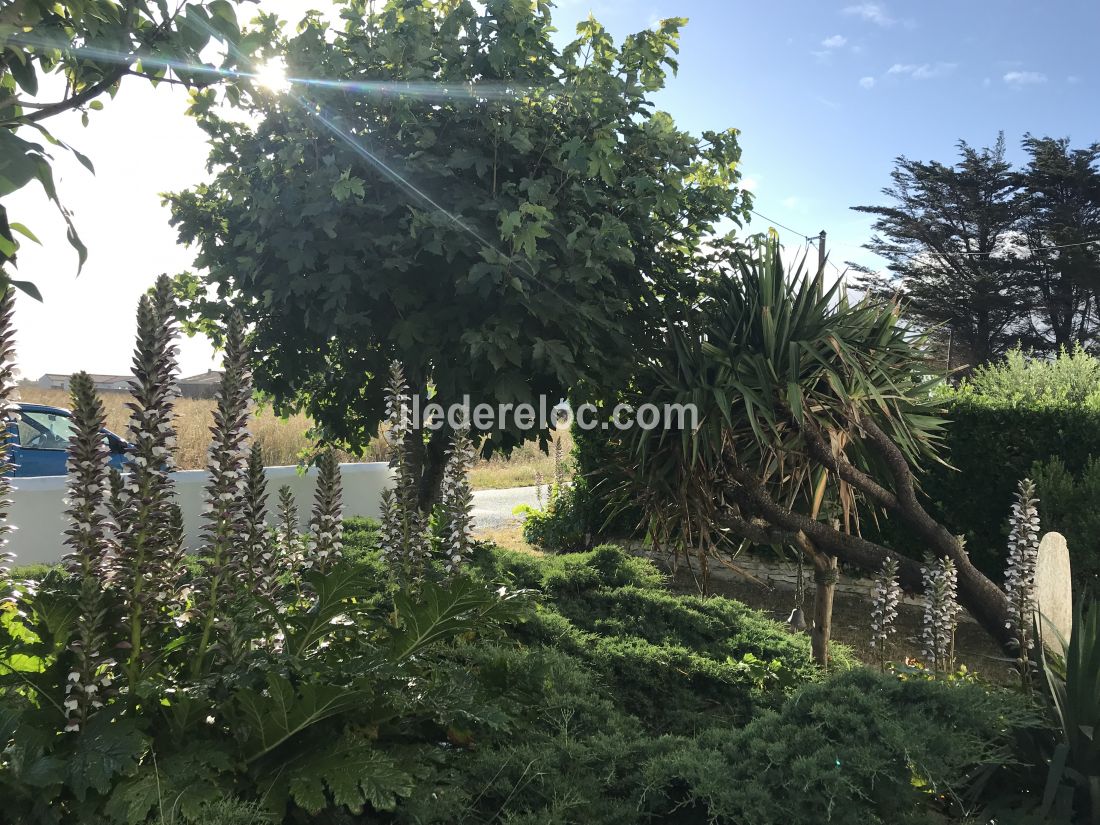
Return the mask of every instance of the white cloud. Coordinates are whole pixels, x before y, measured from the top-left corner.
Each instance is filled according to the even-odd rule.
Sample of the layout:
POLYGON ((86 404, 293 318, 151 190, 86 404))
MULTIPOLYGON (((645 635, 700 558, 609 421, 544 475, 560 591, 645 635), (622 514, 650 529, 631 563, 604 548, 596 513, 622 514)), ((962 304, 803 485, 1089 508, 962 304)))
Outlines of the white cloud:
POLYGON ((755 191, 759 186, 759 178, 752 175, 745 175, 739 182, 741 189, 749 191, 755 191))
POLYGON ((838 34, 827 38, 822 41, 821 45, 827 49, 836 49, 845 46, 847 42, 847 38, 838 34))
POLYGON ((843 14, 857 16, 862 19, 880 26, 886 27, 894 25, 897 21, 887 13, 884 7, 876 3, 872 3, 868 2, 850 6, 843 9, 843 14))
POLYGON ((874 77, 870 76, 864 76, 858 80, 860 86, 865 89, 870 89, 874 87, 876 82, 874 77))
POLYGON ((936 78, 948 75, 957 67, 957 63, 941 62, 934 63, 912 64, 904 64, 896 63, 889 68, 887 73, 894 75, 907 75, 919 80, 936 78))
POLYGON ((1014 86, 1028 85, 1045 83, 1048 77, 1043 73, 1032 71, 1012 71, 1007 73, 1003 77, 1003 81, 1007 84, 1014 86))

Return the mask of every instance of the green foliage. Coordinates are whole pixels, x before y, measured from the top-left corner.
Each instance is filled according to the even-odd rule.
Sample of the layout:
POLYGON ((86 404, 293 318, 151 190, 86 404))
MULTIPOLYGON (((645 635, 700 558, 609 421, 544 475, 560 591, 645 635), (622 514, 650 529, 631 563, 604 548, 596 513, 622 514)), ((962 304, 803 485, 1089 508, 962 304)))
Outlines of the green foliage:
MULTIPOLYGON (((614 382, 656 341, 665 314, 660 295, 694 292, 702 243, 723 223, 740 224, 752 199, 739 190, 737 130, 690 135, 652 102, 675 66, 682 19, 671 18, 617 42, 594 18, 579 24, 576 40, 557 47, 548 3, 392 0, 373 4, 354 3, 337 30, 319 16, 308 17, 295 35, 271 46, 285 54, 290 74, 323 82, 295 85, 289 93, 244 101, 247 118, 222 118, 213 94, 198 95, 192 110, 211 138, 212 182, 169 197, 181 240, 196 244, 205 290, 188 283, 200 324, 237 306, 255 326, 258 386, 284 405, 302 405, 329 435, 360 447, 377 434, 388 362, 395 357, 407 366, 410 390, 447 405, 470 393, 470 404, 527 402, 540 394, 558 397, 586 376, 614 382), (386 93, 358 92, 363 82, 386 93)), ((491 434, 490 448, 508 449, 534 434, 510 421, 491 434)), ((447 436, 441 429, 426 457, 439 466, 447 436)))
MULTIPOLYGON (((972 560, 990 576, 999 577, 1004 569, 1009 513, 1015 485, 1024 477, 1036 478, 1043 531, 1056 530, 1066 533, 1078 583, 1096 573, 1098 544, 1091 517, 1096 508, 1094 457, 1100 456, 1100 411, 1094 400, 1100 390, 1100 368, 1097 359, 1078 351, 1062 353, 1055 361, 1026 358, 1019 353, 979 371, 959 388, 942 393, 949 423, 944 430, 945 455, 951 466, 931 465, 919 481, 930 512, 954 534, 963 535, 972 560)), ((920 554, 925 548, 908 532, 889 521, 865 525, 866 535, 879 538, 906 552, 920 554)))
POLYGON ((949 809, 959 803, 969 773, 977 767, 1012 761, 1011 729, 1033 724, 1034 716, 1010 696, 994 694, 974 685, 901 680, 860 669, 802 689, 777 711, 764 713, 738 731, 705 730, 691 745, 660 758, 646 768, 646 778, 652 786, 680 788, 683 803, 701 820, 761 825, 820 822, 860 824, 931 821, 931 813, 924 804, 942 799, 949 809))
MULTIPOLYGON (((109 482, 101 429, 102 419, 86 375, 74 378, 78 431, 70 446, 67 570, 50 570, 38 581, 23 583, 0 601, 0 792, 13 822, 145 822, 149 819, 250 821, 258 810, 278 820, 306 813, 391 809, 411 792, 417 759, 434 750, 459 719, 500 728, 507 720, 464 671, 439 666, 449 647, 497 632, 524 611, 523 594, 455 574, 445 581, 431 565, 414 593, 400 589, 392 568, 342 559, 339 470, 331 456, 322 466, 308 552, 288 534, 278 538, 295 551, 265 573, 266 587, 256 588, 248 562, 265 553, 264 508, 246 463, 248 372, 243 328, 236 319, 228 331, 227 379, 216 411, 204 552, 185 564, 178 510, 171 502, 170 451, 176 370, 171 293, 164 278, 139 303, 132 425, 133 460, 126 477, 109 482)), ((280 500, 291 533, 297 529, 291 499, 280 500)), ((7 340, 9 316, 0 312, 0 339, 7 340)), ((352 525, 356 538, 373 534, 367 524, 352 525)))
POLYGON ((1100 360, 1078 345, 1069 350, 1063 348, 1054 358, 1046 359, 1032 356, 1019 349, 1009 350, 1004 360, 982 365, 963 381, 952 396, 962 399, 975 399, 1000 406, 1017 407, 1026 409, 1076 407, 1100 412, 1100 360))
MULTIPOLYGON (((122 0, 71 0, 61 3, 35 1, 7 3, 0 12, 0 200, 36 180, 67 223, 67 237, 83 264, 87 253, 69 213, 61 204, 53 176, 49 144, 71 152, 90 171, 95 171, 89 159, 48 132, 44 123, 57 114, 79 110, 87 126, 90 111, 104 108, 100 97, 115 95, 124 76, 135 75, 156 83, 165 77, 196 87, 220 80, 219 69, 240 68, 249 45, 242 42, 236 16, 236 0, 214 0, 175 5, 126 2, 122 0), (48 75, 62 75, 66 92, 60 100, 42 101, 39 92, 39 78, 48 75), (219 67, 203 62, 200 56, 212 41, 230 45, 219 67), (29 127, 38 130, 45 142, 39 143, 25 138, 29 127)), ((0 282, 12 284, 40 300, 39 292, 32 282, 9 280, 8 264, 13 266, 22 238, 38 243, 32 230, 10 219, 0 202, 0 282)))
POLYGON ((578 511, 578 501, 584 495, 577 487, 584 483, 579 480, 553 496, 543 510, 525 506, 516 509, 524 517, 523 528, 524 539, 534 546, 549 552, 571 552, 586 549, 590 535, 585 529, 585 524, 578 511))
POLYGON ((1060 456, 1056 455, 1044 462, 1036 462, 1032 468, 1032 476, 1035 480, 1040 496, 1039 509, 1044 530, 1061 532, 1066 538, 1071 555, 1073 577, 1076 584, 1095 593, 1100 593, 1100 456, 1089 456, 1079 474, 1071 473, 1060 456))
POLYGON ((1100 820, 1100 602, 1094 601, 1086 607, 1077 606, 1070 640, 1045 640, 1053 649, 1061 648, 1061 655, 1048 655, 1043 663, 1053 712, 1060 734, 1059 741, 1050 759, 1051 769, 1044 801, 1044 814, 1055 804, 1057 786, 1064 783, 1076 787, 1081 821, 1085 821, 1084 811, 1089 810, 1092 824, 1100 820))

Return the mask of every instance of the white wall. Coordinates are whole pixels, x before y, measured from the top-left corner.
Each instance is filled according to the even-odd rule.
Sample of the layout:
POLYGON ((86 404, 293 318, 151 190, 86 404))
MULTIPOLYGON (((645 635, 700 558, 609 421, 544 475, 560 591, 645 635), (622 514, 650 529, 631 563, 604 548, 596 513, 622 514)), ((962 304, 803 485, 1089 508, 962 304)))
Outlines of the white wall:
MULTIPOLYGON (((15 565, 58 562, 65 551, 63 543, 67 523, 64 516, 66 476, 15 478, 9 522, 15 529, 6 548, 16 554, 15 565)), ((380 494, 390 482, 391 472, 386 463, 341 463, 344 516, 380 517, 380 494)), ((266 467, 269 516, 272 520, 278 500, 278 488, 288 485, 296 497, 303 532, 308 521, 315 489, 316 467, 303 476, 294 466, 266 467)), ((208 473, 199 469, 174 473, 177 500, 183 512, 187 547, 194 550, 198 545, 204 490, 208 473)))

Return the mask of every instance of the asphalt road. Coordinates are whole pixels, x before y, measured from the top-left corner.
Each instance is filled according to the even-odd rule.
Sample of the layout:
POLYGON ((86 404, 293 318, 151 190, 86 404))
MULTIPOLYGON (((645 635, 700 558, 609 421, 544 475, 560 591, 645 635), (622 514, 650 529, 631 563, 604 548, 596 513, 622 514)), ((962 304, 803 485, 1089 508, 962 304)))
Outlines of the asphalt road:
POLYGON ((537 506, 536 488, 532 486, 505 489, 474 491, 473 496, 474 502, 473 515, 475 529, 493 529, 520 523, 522 518, 513 514, 514 509, 520 505, 537 506))

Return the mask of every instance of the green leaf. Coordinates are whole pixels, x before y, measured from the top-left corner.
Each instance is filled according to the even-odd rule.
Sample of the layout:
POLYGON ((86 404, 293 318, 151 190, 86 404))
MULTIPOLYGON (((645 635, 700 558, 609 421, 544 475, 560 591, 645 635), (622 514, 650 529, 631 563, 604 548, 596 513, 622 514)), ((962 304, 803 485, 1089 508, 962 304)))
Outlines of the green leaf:
POLYGON ((519 592, 494 591, 481 584, 465 579, 457 579, 444 586, 434 583, 427 583, 422 586, 418 597, 404 591, 394 596, 394 606, 399 628, 392 641, 393 656, 398 660, 405 659, 432 645, 448 641, 469 632, 491 629, 494 624, 515 617, 522 602, 519 592))
POLYGON ((39 302, 43 302, 43 297, 37 286, 33 282, 25 280, 10 280, 12 286, 28 295, 39 302))
POLYGON ((252 762, 270 752, 298 734, 321 721, 353 710, 370 702, 372 695, 368 691, 315 683, 305 683, 295 688, 285 677, 269 672, 267 690, 262 692, 246 689, 236 692, 233 702, 233 712, 241 729, 248 732, 244 747, 246 762, 252 762))
POLYGON ((394 759, 363 742, 346 739, 341 743, 323 753, 316 753, 292 765, 287 772, 290 793, 297 804, 312 814, 318 814, 328 805, 326 788, 335 804, 345 806, 354 814, 360 813, 368 802, 375 811, 393 811, 399 798, 411 796, 414 789, 414 777, 400 767, 394 759))
POLYGON ((12 222, 9 226, 12 231, 18 232, 34 242, 35 243, 41 245, 41 241, 35 236, 33 232, 23 224, 18 222, 12 222))
POLYGON ((78 735, 76 747, 67 761, 67 783, 78 800, 84 801, 89 790, 94 790, 102 795, 108 794, 116 777, 131 773, 137 766, 139 760, 145 750, 145 738, 130 719, 112 719, 107 712, 100 712, 93 716, 78 735))

